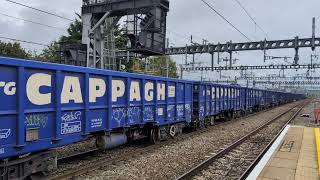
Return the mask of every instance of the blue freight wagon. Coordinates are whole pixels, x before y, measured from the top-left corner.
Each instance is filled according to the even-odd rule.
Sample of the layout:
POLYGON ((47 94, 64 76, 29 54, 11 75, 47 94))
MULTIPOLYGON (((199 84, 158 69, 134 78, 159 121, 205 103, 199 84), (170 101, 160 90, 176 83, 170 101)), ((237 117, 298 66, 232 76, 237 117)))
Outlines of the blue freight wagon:
POLYGON ((253 89, 253 109, 254 111, 258 111, 264 108, 265 104, 264 105, 265 98, 264 94, 264 90, 258 89, 253 89))
POLYGON ((239 97, 240 101, 240 108, 242 112, 242 114, 244 114, 247 107, 247 88, 243 87, 240 87, 240 93, 239 91, 240 95, 240 99, 239 97))
POLYGON ((253 89, 251 88, 246 88, 245 91, 246 91, 245 95, 246 99, 246 109, 247 111, 251 111, 253 107, 253 89))
POLYGON ((195 127, 200 126, 200 125, 204 120, 207 109, 206 108, 207 97, 209 97, 206 94, 206 84, 196 83, 194 85, 193 94, 194 92, 193 101, 193 109, 194 107, 193 115, 192 120, 193 118, 193 123, 195 127))
POLYGON ((213 126, 215 119, 222 119, 220 118, 228 119, 232 118, 234 115, 239 116, 243 114, 244 105, 240 100, 244 101, 241 96, 241 91, 243 88, 239 86, 229 85, 224 85, 205 82, 195 82, 194 87, 194 96, 193 125, 203 127, 209 124, 213 126))
POLYGON ((223 99, 224 90, 223 85, 217 85, 216 88, 216 111, 220 113, 223 111, 224 111, 224 97, 223 99))
POLYGON ((242 115, 244 107, 243 102, 242 104, 243 98, 242 96, 241 98, 241 90, 244 88, 240 86, 236 86, 234 87, 235 89, 235 98, 234 102, 235 106, 234 108, 236 112, 236 116, 238 117, 238 116, 242 115))
POLYGON ((222 110, 218 107, 223 103, 221 101, 220 103, 220 98, 221 86, 216 84, 201 82, 195 82, 194 85, 194 99, 193 120, 193 124, 195 128, 199 127, 203 127, 206 126, 208 121, 212 122, 209 124, 213 125, 214 121, 213 117, 218 114, 222 110))
MULTIPOLYGON (((30 153, 42 151, 81 141, 93 135, 97 137, 97 146, 102 149, 110 148, 124 143, 128 140, 143 137, 149 137, 151 141, 156 141, 164 137, 169 131, 171 135, 181 132, 182 127, 190 123, 192 119, 193 101, 193 82, 180 80, 102 70, 36 62, 0 57, 0 159, 4 159, 30 153)), ((41 163, 36 159, 42 159, 44 155, 40 153, 37 157, 32 157, 33 162, 41 163)), ((23 167, 12 164, 17 171, 25 173, 23 167)))
POLYGON ((190 81, 102 70, 30 61, 0 57, 0 161, 0 174, 4 174, 0 179, 23 178, 33 173, 46 171, 47 167, 46 159, 48 159, 50 154, 49 149, 55 148, 82 141, 92 137, 96 138, 96 144, 99 149, 109 149, 133 140, 141 138, 148 138, 152 143, 180 133, 183 127, 190 125, 194 127, 212 125, 217 117, 226 119, 266 107, 269 107, 305 98, 305 95, 262 90, 231 85, 227 85, 190 81))
POLYGON ((266 94, 266 98, 265 96, 267 106, 270 107, 272 107, 276 105, 277 103, 276 104, 277 99, 276 95, 274 91, 267 91, 266 94))

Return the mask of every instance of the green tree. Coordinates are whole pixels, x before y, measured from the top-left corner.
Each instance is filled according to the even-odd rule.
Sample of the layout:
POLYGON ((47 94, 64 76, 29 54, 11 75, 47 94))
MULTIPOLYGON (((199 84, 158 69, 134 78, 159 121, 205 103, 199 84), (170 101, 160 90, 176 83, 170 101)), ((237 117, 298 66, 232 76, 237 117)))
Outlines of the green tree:
MULTIPOLYGON (((44 49, 42 53, 38 57, 38 59, 47 61, 51 61, 53 62, 58 61, 60 57, 59 57, 57 52, 61 49, 60 48, 59 44, 63 43, 68 44, 72 44, 81 43, 82 39, 82 24, 81 17, 78 13, 77 15, 76 13, 77 17, 74 22, 72 22, 67 30, 68 34, 69 35, 63 36, 61 36, 58 41, 55 41, 51 43, 48 47, 49 48, 44 49)), ((117 49, 121 49, 125 48, 127 42, 127 38, 123 31, 118 24, 115 27, 115 44, 117 49)))
POLYGON ((59 42, 55 41, 53 41, 47 48, 43 49, 41 54, 40 55, 36 55, 35 58, 36 59, 42 61, 49 62, 53 62, 53 63, 58 61, 60 58, 57 51, 60 49, 60 45, 59 42))
POLYGON ((56 62, 60 60, 60 58, 58 52, 60 49, 60 44, 64 43, 69 44, 77 43, 81 43, 82 33, 82 26, 81 17, 78 13, 77 15, 76 13, 77 17, 74 22, 72 22, 67 30, 68 34, 69 35, 63 36, 61 36, 58 41, 53 41, 48 47, 44 49, 40 55, 36 57, 38 59, 44 61, 52 62, 56 62))
POLYGON ((4 56, 18 58, 24 58, 22 59, 30 58, 32 57, 32 53, 28 51, 21 47, 20 43, 15 42, 13 43, 7 42, 9 43, 0 41, 0 56, 4 56))
POLYGON ((128 37, 127 36, 124 32, 124 30, 120 28, 119 24, 117 24, 114 29, 115 41, 115 47, 118 49, 125 49, 128 41, 128 37))
MULTIPOLYGON (((81 43, 82 33, 82 25, 81 16, 77 13, 77 17, 73 23, 71 23, 67 31, 68 35, 60 37, 58 41, 52 42, 45 50, 44 48, 43 52, 36 58, 45 61, 56 62, 60 60, 59 54, 57 53, 60 49, 60 44, 63 43, 72 44, 77 43, 81 43)), ((153 75, 166 77, 167 72, 166 67, 167 59, 169 59, 169 77, 177 78, 177 70, 176 63, 168 56, 161 56, 157 57, 153 57, 151 61, 153 66, 157 68, 153 75)), ((114 28, 115 41, 115 45, 117 49, 125 49, 127 44, 128 38, 123 29, 121 29, 118 23, 114 28)), ((142 62, 136 59, 131 59, 126 65, 126 69, 131 72, 133 68, 134 69, 143 72, 145 68, 144 64, 135 65, 142 62)))
POLYGON ((60 42, 71 44, 74 43, 81 43, 82 37, 82 26, 81 15, 80 15, 76 13, 77 17, 74 22, 70 24, 69 28, 67 29, 68 35, 66 36, 62 36, 59 41, 60 42))
MULTIPOLYGON (((150 65, 148 65, 151 70, 152 68, 152 75, 166 77, 167 75, 167 59, 169 63, 169 70, 168 74, 170 78, 176 78, 178 77, 177 72, 177 67, 175 62, 169 57, 171 56, 158 56, 150 59, 150 65)), ((142 66, 142 68, 145 68, 145 66, 142 66)))

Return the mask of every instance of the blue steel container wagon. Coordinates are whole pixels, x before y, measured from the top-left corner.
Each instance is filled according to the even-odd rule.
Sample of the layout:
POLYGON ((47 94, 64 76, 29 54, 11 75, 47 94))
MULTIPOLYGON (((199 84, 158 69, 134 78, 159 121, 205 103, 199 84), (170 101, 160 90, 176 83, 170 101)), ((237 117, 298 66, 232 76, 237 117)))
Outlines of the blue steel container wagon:
POLYGON ((129 140, 147 136, 153 142, 166 137, 168 133, 173 136, 181 131, 182 127, 190 123, 192 119, 193 101, 193 82, 173 79, 101 70, 63 65, 45 63, 0 57, 0 162, 0 169, 6 169, 9 173, 5 176, 9 179, 19 177, 35 172, 41 172, 47 167, 44 160, 49 155, 46 150, 82 141, 92 136, 97 137, 97 146, 102 149, 111 148, 124 143, 129 140), (28 154, 22 158, 18 157, 28 154))
POLYGON ((245 89, 240 86, 228 85, 224 85, 205 82, 195 82, 194 87, 194 94, 193 98, 194 98, 193 120, 193 124, 197 127, 197 126, 202 127, 209 125, 213 125, 215 120, 223 118, 224 119, 229 119, 232 117, 238 117, 243 115, 244 103, 241 101, 244 101, 241 96, 241 89, 245 89))
POLYGON ((215 86, 217 87, 218 99, 219 102, 221 102, 217 104, 218 106, 219 112, 218 117, 221 118, 221 117, 226 118, 230 118, 232 115, 232 111, 231 104, 232 100, 231 95, 231 88, 234 86, 226 85, 220 85, 222 84, 215 86))
POLYGON ((307 98, 305 94, 297 94, 293 96, 295 97, 294 98, 296 101, 301 100, 307 98))
POLYGON ((247 88, 245 87, 240 87, 240 93, 239 91, 240 95, 240 109, 242 114, 245 114, 247 107, 248 103, 247 105, 247 88))
POLYGON ((277 96, 277 92, 275 91, 271 91, 269 89, 266 93, 266 102, 268 107, 273 107, 277 105, 278 103, 277 101, 279 100, 277 96))
POLYGON ((253 90, 252 88, 245 88, 246 105, 246 109, 244 109, 248 112, 252 112, 253 110, 254 105, 253 90))
POLYGON ((219 119, 220 117, 228 119, 235 117, 238 117, 242 115, 243 110, 245 107, 245 97, 243 93, 243 91, 246 89, 242 87, 237 85, 218 85, 220 89, 220 91, 224 90, 223 98, 225 103, 220 107, 220 111, 218 115, 219 119))
POLYGON ((272 100, 273 102, 272 97, 271 91, 267 90, 266 89, 265 96, 265 106, 268 107, 272 107, 272 100))
POLYGON ((193 104, 194 102, 193 109, 193 123, 192 123, 195 128, 207 126, 208 124, 213 125, 214 123, 214 117, 222 110, 219 108, 220 104, 220 88, 219 90, 220 85, 215 84, 211 83, 201 82, 195 82, 194 85, 194 94, 193 99, 194 97, 193 104))
POLYGON ((241 100, 242 98, 240 94, 241 94, 241 91, 242 87, 240 86, 233 86, 232 93, 232 97, 233 107, 232 105, 233 115, 236 117, 240 117, 242 115, 242 111, 244 107, 241 105, 244 105, 240 102, 243 100, 241 100))
POLYGON ((252 96, 253 100, 253 111, 259 111, 265 108, 266 104, 265 106, 265 90, 259 89, 252 89, 253 97, 252 96))

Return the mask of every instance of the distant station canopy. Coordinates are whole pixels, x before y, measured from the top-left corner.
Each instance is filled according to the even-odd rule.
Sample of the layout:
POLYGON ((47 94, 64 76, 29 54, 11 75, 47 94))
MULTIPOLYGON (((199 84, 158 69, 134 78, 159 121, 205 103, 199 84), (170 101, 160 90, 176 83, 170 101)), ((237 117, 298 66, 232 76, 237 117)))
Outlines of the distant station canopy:
POLYGON ((166 19, 169 8, 169 0, 83 0, 82 13, 83 28, 82 43, 87 45, 88 49, 88 58, 91 67, 102 66, 100 65, 92 65, 98 62, 103 61, 103 57, 107 55, 108 59, 117 56, 114 45, 114 37, 113 28, 116 26, 120 19, 122 20, 126 18, 123 25, 125 26, 125 33, 129 40, 127 45, 127 49, 132 52, 146 56, 161 55, 165 54, 166 28, 166 19))

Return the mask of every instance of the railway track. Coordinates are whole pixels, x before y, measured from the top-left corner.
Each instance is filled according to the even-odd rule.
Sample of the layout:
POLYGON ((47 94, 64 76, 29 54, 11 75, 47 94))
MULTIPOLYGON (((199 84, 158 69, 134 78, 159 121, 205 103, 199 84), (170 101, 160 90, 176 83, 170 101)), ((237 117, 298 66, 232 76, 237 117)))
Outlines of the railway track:
MULTIPOLYGON (((212 130, 209 126, 208 128, 193 132, 181 135, 173 139, 169 139, 159 144, 151 145, 125 145, 117 149, 123 150, 126 149, 128 150, 123 153, 120 160, 116 155, 115 157, 109 156, 103 156, 107 154, 97 149, 81 152, 76 153, 65 157, 58 158, 58 165, 63 166, 66 164, 75 160, 85 159, 96 159, 91 161, 86 165, 79 168, 73 168, 67 169, 62 172, 55 173, 54 175, 50 175, 48 179, 55 180, 70 179, 74 177, 79 176, 88 172, 95 169, 100 168, 117 163, 119 161, 124 161, 131 158, 138 156, 157 149, 162 147, 173 143, 177 141, 181 141, 185 139, 189 138, 193 136, 197 136, 209 131, 212 130)), ((220 125, 232 123, 232 121, 228 121, 223 123, 219 123, 216 125, 220 125)), ((259 114, 257 113, 247 115, 246 117, 250 117, 259 114)), ((245 117, 242 117, 241 119, 245 117)), ((261 113, 263 112, 258 112, 261 113)))
MULTIPOLYGON (((65 170, 50 175, 48 179, 65 179, 75 177, 90 171, 90 169, 96 169, 97 167, 101 167, 105 166, 109 164, 113 164, 119 160, 118 158, 109 156, 105 156, 106 154, 96 149, 86 151, 78 152, 67 156, 58 158, 58 166, 65 167, 66 164, 75 161, 83 159, 83 158, 90 159, 96 158, 96 160, 92 161, 87 165, 80 168, 72 169, 74 168, 68 168, 65 170), (105 163, 98 163, 103 162, 105 163)), ((142 149, 141 146, 134 146, 126 145, 119 148, 121 149, 128 148, 129 153, 122 153, 127 155, 121 157, 121 161, 125 160, 146 152, 154 150, 172 143, 172 142, 179 141, 189 138, 193 136, 197 136, 201 134, 212 130, 212 127, 208 127, 208 128, 198 131, 178 136, 177 138, 166 141, 159 144, 146 146, 144 145, 142 149)), ((270 108, 272 109, 267 109, 262 111, 250 114, 232 121, 220 122, 217 123, 216 126, 224 125, 232 123, 235 121, 255 116, 274 109, 275 108, 270 108)))
POLYGON ((59 157, 57 160, 59 165, 60 164, 65 163, 69 161, 73 161, 72 160, 86 156, 89 156, 99 152, 100 151, 96 148, 92 149, 89 149, 91 150, 81 152, 77 152, 73 154, 63 157, 59 157))
MULTIPOLYGON (((58 158, 58 165, 63 166, 66 164, 75 160, 89 159, 90 162, 86 165, 82 166, 79 168, 73 168, 67 169, 61 172, 55 173, 54 175, 50 175, 48 179, 54 180, 65 179, 69 179, 86 173, 91 170, 104 167, 105 166, 114 164, 119 161, 124 161, 129 159, 143 154, 154 150, 172 143, 178 141, 185 139, 190 136, 190 135, 183 135, 178 137, 174 139, 170 139, 164 142, 158 144, 152 145, 148 145, 144 144, 140 145, 125 145, 113 151, 121 150, 125 151, 123 152, 120 158, 117 156, 112 157, 101 151, 96 149, 91 150, 77 153, 64 157, 58 158)), ((191 137, 192 136, 201 134, 210 130, 210 127, 201 131, 198 131, 194 133, 191 133, 191 137)))
POLYGON ((248 176, 251 171, 263 156, 282 131, 299 113, 308 102, 304 101, 301 103, 278 115, 252 131, 240 139, 225 148, 214 154, 184 174, 177 178, 177 180, 192 179, 197 179, 201 180, 208 179, 244 179, 248 176))
MULTIPOLYGON (((85 156, 91 156, 95 154, 100 152, 101 151, 96 148, 93 148, 87 151, 82 151, 76 152, 66 156, 61 156, 57 158, 58 164, 61 164, 66 162, 71 161, 75 159, 84 157, 85 156)), ((255 116, 271 110, 275 108, 269 108, 271 109, 266 109, 261 111, 249 114, 248 114, 245 116, 239 118, 235 118, 238 119, 247 118, 255 116)), ((203 133, 211 130, 210 127, 208 127, 199 131, 193 132, 191 132, 195 135, 197 135, 197 133, 203 133)), ((216 125, 232 123, 233 119, 232 121, 216 122, 215 125, 216 127, 216 125)), ((129 147, 125 145, 124 147, 129 147)))
MULTIPOLYGON (((200 131, 192 132, 194 133, 183 134, 174 139, 171 139, 167 141, 154 145, 143 146, 139 145, 129 146, 131 145, 121 147, 119 151, 124 151, 115 155, 110 155, 109 156, 110 152, 105 153, 94 150, 83 152, 76 153, 72 155, 58 159, 58 163, 62 163, 61 167, 65 168, 69 162, 80 160, 84 162, 88 160, 88 163, 85 163, 79 167, 73 168, 67 168, 59 172, 51 174, 48 179, 69 179, 74 177, 78 177, 91 171, 101 168, 114 165, 119 162, 124 162, 135 157, 145 154, 145 153, 155 151, 155 150, 173 143, 194 137, 194 136, 198 136, 202 134, 212 130, 213 127, 209 127, 200 131)), ((244 117, 238 119, 234 121, 229 121, 222 123, 220 123, 216 126, 223 126, 234 122, 241 119, 246 118, 252 117, 271 110, 272 109, 261 111, 257 113, 250 114, 244 117)))

